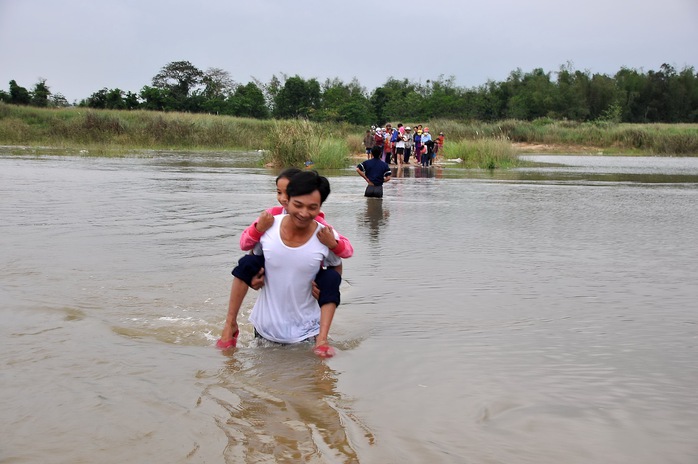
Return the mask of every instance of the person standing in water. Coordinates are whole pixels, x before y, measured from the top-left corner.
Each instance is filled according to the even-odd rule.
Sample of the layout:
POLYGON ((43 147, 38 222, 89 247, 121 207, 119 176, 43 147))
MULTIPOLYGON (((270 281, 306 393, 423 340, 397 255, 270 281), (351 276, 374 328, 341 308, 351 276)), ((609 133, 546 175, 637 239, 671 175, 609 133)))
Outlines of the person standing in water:
MULTIPOLYGON (((215 345, 220 349, 227 349, 236 346, 239 335, 237 317, 248 288, 258 290, 264 285, 264 256, 252 253, 242 257, 232 272, 234 277, 230 293, 227 316, 221 336, 215 345)), ((265 210, 256 221, 243 231, 240 240, 240 246, 243 251, 252 251, 260 241, 261 237, 273 223, 273 217, 280 214, 287 214, 288 201, 287 188, 291 178, 302 171, 296 168, 288 168, 281 172, 276 179, 277 199, 280 205, 265 210)), ((341 283, 341 265, 320 270, 316 276, 314 296, 318 297, 318 301, 321 306, 326 302, 333 301, 339 302, 339 287, 341 283)), ((339 239, 331 251, 340 258, 350 258, 353 253, 353 248, 348 239, 337 233, 339 239)), ((325 226, 332 228, 325 221, 322 210, 314 220, 325 226)))
POLYGON ((373 147, 372 152, 373 158, 357 165, 356 171, 368 184, 364 194, 366 197, 383 198, 383 183, 390 181, 392 173, 388 164, 381 160, 382 151, 380 147, 373 147))
POLYGON ((313 280, 324 263, 339 265, 340 261, 329 249, 337 245, 338 235, 330 228, 324 226, 315 220, 330 192, 329 181, 314 171, 304 171, 292 177, 287 187, 288 201, 288 214, 274 216, 272 226, 262 234, 256 254, 262 252, 265 258, 264 284, 250 316, 250 321, 253 325, 256 337, 280 344, 293 344, 303 342, 314 342, 314 353, 320 357, 332 357, 335 350, 329 345, 328 336, 338 302, 331 301, 320 306, 312 295, 313 280))

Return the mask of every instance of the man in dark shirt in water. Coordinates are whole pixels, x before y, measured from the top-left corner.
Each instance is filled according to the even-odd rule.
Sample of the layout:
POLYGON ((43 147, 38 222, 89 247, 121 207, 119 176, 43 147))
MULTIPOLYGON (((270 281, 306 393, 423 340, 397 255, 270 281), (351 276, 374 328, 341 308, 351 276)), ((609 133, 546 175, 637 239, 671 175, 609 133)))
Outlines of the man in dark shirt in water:
POLYGON ((356 169, 357 173, 367 181, 368 185, 365 191, 365 197, 383 198, 383 183, 388 182, 391 178, 391 171, 389 165, 380 159, 382 152, 382 148, 378 146, 374 146, 371 151, 373 158, 358 164, 356 169))

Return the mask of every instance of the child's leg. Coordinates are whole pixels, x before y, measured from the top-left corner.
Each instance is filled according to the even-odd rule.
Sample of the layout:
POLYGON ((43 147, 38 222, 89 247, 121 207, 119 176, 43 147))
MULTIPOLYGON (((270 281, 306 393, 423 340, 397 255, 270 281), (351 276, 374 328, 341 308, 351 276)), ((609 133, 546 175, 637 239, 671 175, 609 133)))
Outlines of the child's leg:
POLYGON ((236 345, 238 332, 237 317, 242 303, 250 285, 253 277, 257 276, 264 265, 264 256, 244 255, 239 261, 237 266, 233 269, 232 274, 235 276, 232 283, 228 306, 228 310, 221 337, 216 344, 220 348, 227 348, 236 345))
POLYGON ((260 269, 264 267, 264 257, 260 255, 248 254, 239 259, 237 266, 232 271, 232 275, 243 281, 247 286, 251 286, 252 279, 259 273, 260 269))
POLYGON ((326 304, 331 303, 338 307, 340 303, 340 293, 341 275, 334 268, 327 268, 319 271, 315 278, 315 282, 320 292, 318 303, 321 307, 326 304))
POLYGON ((317 356, 325 358, 332 357, 334 354, 334 349, 329 345, 328 336, 333 317, 337 306, 333 303, 327 303, 321 306, 320 325, 320 329, 316 339, 314 351, 317 356))
MULTIPOLYGON (((315 282, 320 292, 318 303, 320 306, 320 329, 317 336, 314 350, 315 354, 321 357, 330 357, 334 355, 334 351, 328 343, 328 337, 330 328, 335 311, 340 302, 340 293, 339 289, 341 282, 341 274, 334 268, 320 270, 316 276, 315 282)), ((341 269, 341 264, 337 269, 341 269)))

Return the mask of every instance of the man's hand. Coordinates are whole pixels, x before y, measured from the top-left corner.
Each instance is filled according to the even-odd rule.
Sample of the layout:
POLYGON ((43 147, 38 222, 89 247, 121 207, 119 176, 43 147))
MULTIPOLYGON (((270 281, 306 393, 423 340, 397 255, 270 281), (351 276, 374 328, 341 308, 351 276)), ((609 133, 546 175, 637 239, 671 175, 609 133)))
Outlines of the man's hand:
POLYGON ((259 233, 263 234, 273 225, 274 221, 274 216, 267 211, 263 211, 260 215, 255 226, 259 233))
POLYGON ((255 289, 253 290, 258 290, 264 286, 264 268, 261 268, 259 272, 251 279, 250 284, 250 288, 255 289))
POLYGON ((331 250, 335 248, 338 243, 334 236, 334 231, 330 226, 326 226, 321 229, 317 234, 317 236, 321 243, 328 247, 331 250))
POLYGON ((312 284, 312 296, 317 300, 319 300, 320 292, 320 290, 315 281, 313 281, 312 284))

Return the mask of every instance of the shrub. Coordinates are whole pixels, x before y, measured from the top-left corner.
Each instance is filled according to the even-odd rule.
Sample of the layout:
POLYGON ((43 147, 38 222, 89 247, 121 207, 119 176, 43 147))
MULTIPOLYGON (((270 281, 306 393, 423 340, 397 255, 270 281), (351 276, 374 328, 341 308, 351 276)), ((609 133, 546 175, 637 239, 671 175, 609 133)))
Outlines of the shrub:
POLYGON ((365 153, 365 148, 363 144, 363 136, 356 134, 348 134, 346 137, 346 145, 349 153, 358 154, 365 153))
POLYGON ((464 140, 456 142, 449 143, 447 154, 449 159, 461 159, 465 167, 487 169, 510 167, 517 165, 518 159, 510 143, 504 136, 496 139, 489 138, 485 138, 473 141, 464 140))
POLYGON ((334 138, 329 139, 323 139, 320 144, 318 154, 310 158, 315 168, 322 169, 341 169, 346 167, 348 162, 347 155, 349 151, 346 141, 334 138))
POLYGON ((315 125, 304 119, 295 119, 297 120, 279 121, 274 122, 267 138, 267 146, 269 150, 268 157, 268 161, 279 167, 297 166, 302 165, 306 162, 318 157, 320 149, 320 142, 319 131, 315 125))

